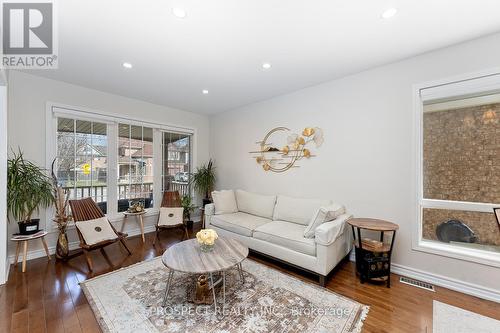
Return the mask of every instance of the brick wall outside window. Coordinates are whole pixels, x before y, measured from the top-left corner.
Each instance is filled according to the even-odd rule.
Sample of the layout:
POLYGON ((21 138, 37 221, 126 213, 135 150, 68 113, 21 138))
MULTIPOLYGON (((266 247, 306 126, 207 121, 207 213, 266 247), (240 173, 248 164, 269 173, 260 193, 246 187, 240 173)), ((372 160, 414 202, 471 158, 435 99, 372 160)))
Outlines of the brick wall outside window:
MULTIPOLYGON (((431 112, 425 112, 423 118, 424 129, 423 134, 423 179, 424 199, 436 199, 458 201, 490 203, 500 203, 500 103, 452 110, 431 112)), ((500 233, 493 213, 485 213, 425 208, 423 216, 423 238, 428 239, 437 239, 435 231, 437 225, 451 219, 458 219, 471 227, 478 237, 480 244, 500 245, 500 233)))

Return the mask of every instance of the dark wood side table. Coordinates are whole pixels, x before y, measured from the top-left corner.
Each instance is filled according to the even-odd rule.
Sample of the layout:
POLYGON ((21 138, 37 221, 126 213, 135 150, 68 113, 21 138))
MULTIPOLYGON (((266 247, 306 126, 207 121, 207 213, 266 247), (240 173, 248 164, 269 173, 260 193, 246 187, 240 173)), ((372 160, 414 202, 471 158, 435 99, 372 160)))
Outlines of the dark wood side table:
POLYGON ((398 225, 384 220, 368 218, 354 218, 347 221, 351 227, 353 232, 355 249, 357 271, 360 275, 360 279, 361 283, 372 280, 386 279, 387 287, 390 288, 390 274, 391 256, 395 239, 396 230, 400 227, 398 225), (380 232, 380 241, 364 240, 361 237, 361 229, 380 232), (390 242, 384 242, 385 233, 391 233, 390 242))

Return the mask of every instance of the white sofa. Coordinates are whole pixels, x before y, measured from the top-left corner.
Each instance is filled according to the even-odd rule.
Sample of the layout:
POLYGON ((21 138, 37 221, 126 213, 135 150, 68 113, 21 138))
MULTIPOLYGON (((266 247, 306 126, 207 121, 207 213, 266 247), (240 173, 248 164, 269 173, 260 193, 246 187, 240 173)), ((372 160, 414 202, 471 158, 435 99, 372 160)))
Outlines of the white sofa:
POLYGON ((206 228, 212 228, 220 235, 234 238, 245 244, 253 251, 274 258, 318 275, 320 284, 324 286, 326 282, 326 277, 339 262, 350 253, 352 243, 352 236, 350 230, 346 225, 346 221, 351 217, 341 205, 335 205, 342 208, 333 220, 322 223, 310 231, 307 238, 303 236, 309 223, 318 214, 318 209, 325 209, 336 206, 329 200, 301 199, 280 195, 264 195, 238 190, 234 191, 230 190, 234 194, 235 204, 217 203, 217 196, 219 192, 213 192, 214 203, 205 206, 205 218, 206 228))

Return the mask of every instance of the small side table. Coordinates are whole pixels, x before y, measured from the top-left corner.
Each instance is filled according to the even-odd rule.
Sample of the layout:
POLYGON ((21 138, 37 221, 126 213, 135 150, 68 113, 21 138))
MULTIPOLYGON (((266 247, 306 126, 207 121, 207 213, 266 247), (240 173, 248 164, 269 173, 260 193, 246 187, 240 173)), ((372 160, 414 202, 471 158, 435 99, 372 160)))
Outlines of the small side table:
POLYGON ((16 250, 15 261, 14 266, 17 267, 21 246, 23 246, 23 251, 22 272, 24 273, 26 270, 27 253, 28 245, 29 240, 39 239, 40 238, 42 242, 44 248, 49 261, 51 260, 47 244, 44 238, 48 233, 44 231, 31 235, 22 235, 12 236, 11 241, 17 242, 16 246, 16 250))
POLYGON ((125 211, 124 213, 123 211, 124 216, 124 220, 121 227, 121 232, 123 232, 124 228, 129 216, 134 217, 136 217, 136 221, 138 221, 140 226, 142 239, 142 242, 145 243, 144 226, 143 216, 146 214, 146 211, 139 212, 137 213, 133 213, 125 211))
POLYGON ((357 271, 360 275, 360 279, 361 283, 376 279, 386 279, 387 287, 390 288, 390 272, 391 256, 395 238, 396 231, 399 227, 398 225, 384 220, 367 218, 354 218, 347 221, 351 226, 354 238, 357 271), (375 245, 377 242, 363 241, 361 237, 361 229, 380 232, 380 243, 375 245), (390 243, 384 242, 384 232, 391 232, 390 243))

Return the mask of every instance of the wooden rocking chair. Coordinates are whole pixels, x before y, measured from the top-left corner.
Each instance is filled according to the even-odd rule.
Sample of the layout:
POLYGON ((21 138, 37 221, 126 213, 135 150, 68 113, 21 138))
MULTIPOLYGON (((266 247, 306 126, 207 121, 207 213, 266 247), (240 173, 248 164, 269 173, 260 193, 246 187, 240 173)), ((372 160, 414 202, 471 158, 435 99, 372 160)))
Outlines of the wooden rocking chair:
MULTIPOLYGON (((74 200, 69 200, 69 205, 70 205, 74 222, 87 221, 101 218, 105 216, 101 210, 92 198, 84 198, 86 199, 74 200)), ((102 241, 92 245, 88 245, 85 240, 79 229, 76 228, 80 241, 80 246, 82 249, 86 259, 89 270, 92 272, 93 268, 92 260, 90 256, 90 251, 99 249, 105 258, 107 258, 106 254, 104 251, 104 247, 112 244, 118 241, 122 244, 130 255, 132 254, 125 241, 128 235, 117 231, 109 221, 108 222, 118 238, 115 239, 102 241)))
POLYGON ((156 225, 156 234, 152 245, 155 245, 157 238, 159 241, 159 235, 161 231, 169 229, 183 229, 184 232, 182 240, 189 239, 188 231, 185 223, 184 223, 182 211, 180 209, 180 215, 175 216, 175 217, 171 214, 173 218, 169 220, 166 224, 160 224, 160 218, 166 218, 162 216, 162 208, 182 208, 181 200, 180 195, 178 191, 168 191, 163 193, 163 196, 160 211, 158 215, 158 219, 156 225))

